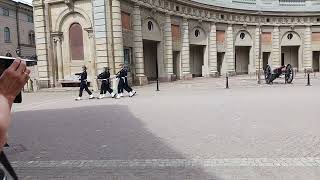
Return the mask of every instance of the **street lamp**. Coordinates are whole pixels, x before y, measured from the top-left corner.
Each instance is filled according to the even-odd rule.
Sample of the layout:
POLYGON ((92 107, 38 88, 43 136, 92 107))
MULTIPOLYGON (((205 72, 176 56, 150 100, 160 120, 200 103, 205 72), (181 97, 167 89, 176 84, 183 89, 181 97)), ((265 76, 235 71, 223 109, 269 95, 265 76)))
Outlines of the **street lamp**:
POLYGON ((262 12, 260 11, 258 12, 259 16, 259 26, 258 24, 259 28, 259 53, 258 60, 259 58, 258 67, 258 84, 261 84, 261 64, 262 50, 261 46, 262 42, 262 35, 261 22, 261 18, 262 12))

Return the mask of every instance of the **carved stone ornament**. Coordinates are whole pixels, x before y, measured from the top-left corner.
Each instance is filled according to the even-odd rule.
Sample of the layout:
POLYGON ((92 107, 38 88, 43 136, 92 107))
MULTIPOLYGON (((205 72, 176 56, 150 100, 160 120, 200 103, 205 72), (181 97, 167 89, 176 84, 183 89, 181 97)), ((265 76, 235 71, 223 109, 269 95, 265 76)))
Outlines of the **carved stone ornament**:
POLYGON ((65 4, 69 7, 70 10, 74 10, 73 9, 74 5, 73 7, 74 3, 74 0, 64 0, 65 4))

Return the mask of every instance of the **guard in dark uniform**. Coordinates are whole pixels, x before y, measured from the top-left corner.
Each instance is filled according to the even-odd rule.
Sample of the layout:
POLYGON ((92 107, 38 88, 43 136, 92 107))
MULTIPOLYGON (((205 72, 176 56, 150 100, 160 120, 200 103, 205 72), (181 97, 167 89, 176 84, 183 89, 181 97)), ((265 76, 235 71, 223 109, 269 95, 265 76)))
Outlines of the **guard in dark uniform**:
POLYGON ((115 97, 115 93, 113 91, 110 87, 110 71, 109 73, 110 68, 106 67, 105 67, 103 72, 100 74, 99 74, 97 78, 100 80, 101 80, 101 85, 100 96, 97 98, 101 99, 105 97, 107 92, 109 92, 111 95, 113 99, 115 97))
POLYGON ((87 74, 86 70, 87 70, 86 66, 83 66, 82 68, 83 72, 81 73, 74 74, 79 76, 80 83, 80 86, 79 97, 75 99, 77 100, 81 100, 82 94, 83 94, 83 90, 86 90, 89 95, 89 99, 93 99, 94 97, 92 93, 88 88, 87 81, 87 74))
POLYGON ((128 68, 122 64, 121 65, 119 65, 123 68, 118 72, 116 77, 119 79, 118 88, 118 93, 116 97, 118 99, 124 95, 121 96, 121 94, 123 91, 124 88, 129 94, 129 97, 132 97, 137 93, 129 86, 127 78, 128 70, 128 68))

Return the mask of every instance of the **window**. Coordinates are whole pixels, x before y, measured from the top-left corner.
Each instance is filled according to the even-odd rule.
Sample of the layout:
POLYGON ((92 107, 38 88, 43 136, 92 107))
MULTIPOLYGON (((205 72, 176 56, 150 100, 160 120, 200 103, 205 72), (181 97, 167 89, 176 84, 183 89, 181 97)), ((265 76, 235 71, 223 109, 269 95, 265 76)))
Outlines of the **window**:
POLYGON ((130 14, 125 12, 122 12, 121 15, 122 25, 123 29, 131 30, 129 29, 131 29, 131 25, 130 14))
POLYGON ((224 43, 225 39, 225 31, 217 30, 216 34, 217 32, 217 42, 220 43, 224 43))
POLYGON ((8 57, 12 57, 12 54, 9 52, 7 52, 5 56, 8 57))
POLYGON ((245 39, 245 33, 240 33, 240 39, 245 39))
POLYGON ((9 9, 5 8, 3 8, 3 16, 9 16, 9 9))
POLYGON ((29 44, 31 45, 35 45, 35 35, 33 31, 32 31, 30 32, 29 33, 29 44))
POLYGON ((31 15, 27 15, 27 19, 29 23, 30 22, 33 23, 33 16, 31 15))
POLYGON ((181 36, 180 33, 181 35, 180 30, 180 26, 178 25, 173 25, 172 23, 171 27, 172 31, 172 35, 173 41, 177 41, 180 40, 181 36))
POLYGON ((153 24, 150 20, 148 23, 148 30, 151 31, 153 30, 153 24))
POLYGON ((10 33, 10 29, 7 27, 5 27, 4 30, 4 38, 5 42, 10 42, 11 40, 10 33))
POLYGON ((291 33, 290 32, 287 36, 287 37, 290 41, 293 37, 293 34, 291 33))
POLYGON ((130 71, 132 56, 132 48, 128 47, 125 47, 124 50, 124 63, 128 68, 129 73, 130 71))
POLYGON ((178 6, 176 6, 176 11, 180 11, 180 7, 178 6))
POLYGON ((200 36, 200 32, 197 28, 195 31, 195 37, 199 37, 200 36))
POLYGON ((84 56, 83 41, 83 36, 82 27, 80 24, 76 23, 75 23, 71 25, 69 31, 69 41, 70 45, 71 59, 74 60, 84 60, 84 56))

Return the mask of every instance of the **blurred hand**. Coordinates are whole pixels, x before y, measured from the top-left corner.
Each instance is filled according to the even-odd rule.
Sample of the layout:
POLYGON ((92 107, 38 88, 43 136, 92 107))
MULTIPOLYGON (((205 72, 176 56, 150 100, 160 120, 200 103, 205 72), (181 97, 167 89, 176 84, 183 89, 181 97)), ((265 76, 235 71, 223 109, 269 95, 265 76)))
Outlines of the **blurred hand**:
POLYGON ((27 82, 29 78, 30 71, 26 66, 26 62, 18 58, 19 59, 15 59, 11 66, 4 71, 0 78, 0 95, 5 97, 7 99, 10 106, 11 107, 13 102, 15 98, 19 93, 27 82))

